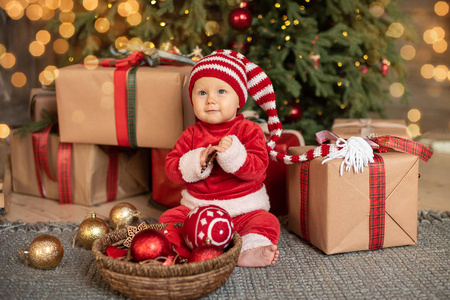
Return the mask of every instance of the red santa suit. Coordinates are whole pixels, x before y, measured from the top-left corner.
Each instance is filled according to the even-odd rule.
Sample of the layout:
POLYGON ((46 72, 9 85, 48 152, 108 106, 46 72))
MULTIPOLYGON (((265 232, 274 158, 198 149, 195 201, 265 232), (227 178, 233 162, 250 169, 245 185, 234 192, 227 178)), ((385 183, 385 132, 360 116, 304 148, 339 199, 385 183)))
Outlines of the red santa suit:
POLYGON ((218 124, 211 124, 199 121, 185 130, 166 159, 166 172, 169 179, 176 183, 186 184, 186 189, 182 191, 181 206, 169 210, 163 213, 158 222, 162 223, 171 222, 183 222, 190 210, 201 205, 217 205, 228 211, 232 218, 236 231, 241 235, 243 242, 242 251, 278 243, 280 228, 278 219, 269 212, 270 206, 268 195, 263 182, 265 178, 269 160, 265 137, 259 125, 246 119, 242 115, 238 116, 229 122, 218 124), (223 136, 231 136, 232 144, 225 152, 218 152, 216 160, 201 173, 200 154, 209 144, 217 145, 223 136))

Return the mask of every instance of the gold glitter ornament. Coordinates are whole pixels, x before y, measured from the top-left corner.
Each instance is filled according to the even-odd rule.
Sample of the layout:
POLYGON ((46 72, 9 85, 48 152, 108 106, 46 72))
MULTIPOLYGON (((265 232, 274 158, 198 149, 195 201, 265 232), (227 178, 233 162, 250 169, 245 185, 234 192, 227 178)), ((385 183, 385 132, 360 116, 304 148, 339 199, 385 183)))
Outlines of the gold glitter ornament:
POLYGON ((37 268, 42 269, 51 269, 57 266, 61 261, 63 257, 64 251, 63 246, 59 240, 55 237, 51 235, 42 235, 37 237, 31 242, 27 251, 20 249, 19 252, 23 260, 37 268))
POLYGON ((135 206, 126 202, 122 202, 115 205, 111 210, 109 216, 109 222, 111 226, 115 229, 124 228, 127 226, 133 226, 137 225, 139 219, 140 213, 135 206))
POLYGON ((80 225, 78 229, 76 237, 83 247, 87 249, 91 249, 94 241, 110 231, 109 227, 106 222, 102 218, 96 217, 96 213, 92 213, 90 217, 86 218, 80 225))

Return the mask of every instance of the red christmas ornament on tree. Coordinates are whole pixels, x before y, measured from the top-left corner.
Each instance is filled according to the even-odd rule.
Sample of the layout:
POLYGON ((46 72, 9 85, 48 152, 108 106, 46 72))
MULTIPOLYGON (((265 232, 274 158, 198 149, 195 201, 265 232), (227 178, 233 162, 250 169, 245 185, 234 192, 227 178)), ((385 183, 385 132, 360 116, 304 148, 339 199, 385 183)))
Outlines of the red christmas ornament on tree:
POLYGON ((194 249, 188 261, 191 263, 192 262, 198 262, 214 258, 224 253, 224 251, 221 247, 211 244, 206 244, 198 247, 194 249))
POLYGON ((167 257, 170 251, 170 244, 168 240, 165 235, 161 232, 153 229, 145 229, 135 234, 131 242, 130 250, 131 258, 135 261, 142 261, 151 259, 155 259, 162 256, 167 257))
POLYGON ((236 8, 230 12, 228 20, 230 25, 233 29, 241 31, 246 29, 249 28, 252 22, 252 16, 250 10, 247 8, 236 8))
POLYGON ((238 42, 236 38, 232 38, 234 39, 231 39, 228 45, 229 50, 230 49, 238 52, 245 55, 248 52, 249 48, 249 43, 244 40, 245 41, 239 42, 238 42))
POLYGON ((301 106, 297 103, 289 103, 287 105, 290 110, 289 114, 285 117, 285 120, 290 123, 292 123, 300 120, 302 117, 303 112, 301 106))
POLYGON ((215 205, 207 205, 194 208, 187 216, 184 221, 183 228, 183 237, 187 245, 192 249, 194 249, 206 243, 212 244, 224 249, 229 245, 232 239, 234 231, 234 226, 230 216, 227 211, 215 205))

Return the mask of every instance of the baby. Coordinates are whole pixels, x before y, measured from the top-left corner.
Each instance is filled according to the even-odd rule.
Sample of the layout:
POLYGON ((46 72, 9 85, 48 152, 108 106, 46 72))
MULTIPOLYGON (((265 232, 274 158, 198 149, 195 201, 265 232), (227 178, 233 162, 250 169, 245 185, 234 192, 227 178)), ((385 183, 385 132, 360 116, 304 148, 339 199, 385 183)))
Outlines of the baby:
POLYGON ((247 59, 242 54, 229 50, 218 50, 200 60, 191 71, 189 86, 189 92, 196 117, 198 121, 184 131, 173 149, 168 155, 165 163, 167 176, 175 183, 186 184, 186 189, 182 191, 181 205, 164 212, 159 219, 159 223, 183 222, 190 210, 201 205, 217 205, 228 211, 232 218, 235 229, 241 236, 243 244, 237 266, 250 267, 262 267, 274 264, 280 255, 277 247, 280 231, 279 221, 274 215, 268 212, 270 208, 269 198, 263 183, 269 161, 269 150, 273 150, 274 141, 268 146, 262 130, 259 125, 246 119, 237 112, 246 104, 248 93, 262 107, 269 116, 269 125, 278 137, 281 133, 281 124, 278 120, 272 83, 262 69, 247 59))

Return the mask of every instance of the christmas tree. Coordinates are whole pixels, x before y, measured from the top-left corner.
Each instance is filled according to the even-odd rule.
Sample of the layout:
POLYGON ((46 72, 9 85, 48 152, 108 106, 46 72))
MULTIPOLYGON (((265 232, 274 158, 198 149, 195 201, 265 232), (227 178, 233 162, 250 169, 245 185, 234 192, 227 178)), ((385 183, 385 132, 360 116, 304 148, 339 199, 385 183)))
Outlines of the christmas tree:
MULTIPOLYGON (((244 2, 236 0, 221 1, 209 0, 122 1, 84 0, 79 2, 61 1, 59 17, 53 17, 48 26, 68 41, 68 50, 60 64, 61 66, 82 61, 86 56, 111 57, 111 46, 117 50, 137 50, 143 47, 167 50, 177 49, 184 54, 190 54, 199 46, 204 56, 217 49, 227 48, 239 51, 266 71, 274 86, 280 118, 285 128, 301 129, 308 143, 314 142, 314 132, 330 128, 333 120, 338 117, 367 117, 372 111, 383 117, 383 104, 390 100, 388 85, 393 82, 404 84, 407 75, 405 65, 395 46, 397 39, 411 39, 413 34, 395 0, 346 0, 260 1, 244 2)), ((253 101, 248 101, 246 109, 259 110, 253 101)), ((404 92, 403 101, 408 96, 404 92)))

